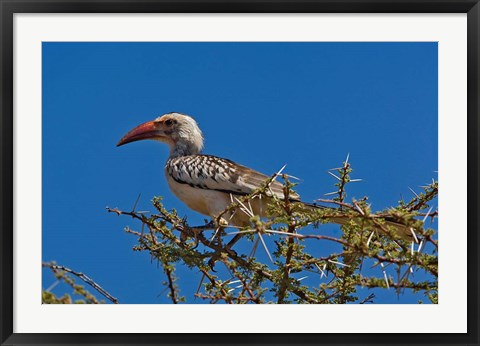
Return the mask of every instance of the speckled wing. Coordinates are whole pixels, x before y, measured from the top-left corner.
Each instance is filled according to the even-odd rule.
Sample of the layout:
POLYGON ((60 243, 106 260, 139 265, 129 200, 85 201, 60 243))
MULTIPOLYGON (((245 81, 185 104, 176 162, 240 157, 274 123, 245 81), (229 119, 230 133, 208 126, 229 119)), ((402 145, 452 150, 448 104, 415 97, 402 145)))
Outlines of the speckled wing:
MULTIPOLYGON (((209 155, 189 155, 170 159, 167 163, 166 168, 167 173, 177 182, 183 184, 187 184, 193 187, 220 191, 237 195, 246 195, 251 193, 262 185, 270 177, 229 160, 209 155)), ((284 199, 283 186, 280 182, 274 181, 270 186, 270 191, 279 198, 284 199)), ((300 200, 299 194, 293 193, 289 196, 291 200, 300 200)))

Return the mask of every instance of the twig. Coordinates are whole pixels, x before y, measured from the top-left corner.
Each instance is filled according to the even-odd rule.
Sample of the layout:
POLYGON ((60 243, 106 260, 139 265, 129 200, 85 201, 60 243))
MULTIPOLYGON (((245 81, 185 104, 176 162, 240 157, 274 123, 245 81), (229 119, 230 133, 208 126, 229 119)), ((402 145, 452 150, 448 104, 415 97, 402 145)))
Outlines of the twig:
POLYGON ((177 291, 174 284, 174 279, 172 276, 173 271, 167 263, 164 263, 164 264, 163 268, 168 280, 168 286, 170 290, 170 296, 172 300, 173 304, 178 304, 177 291))
POLYGON ((375 298, 375 293, 374 295, 373 293, 369 295, 361 301, 360 300, 359 304, 372 303, 373 303, 373 299, 375 298))
POLYGON ((60 270, 64 271, 76 276, 89 285, 105 297, 111 301, 116 304, 120 304, 119 303, 118 299, 117 299, 110 294, 93 280, 86 275, 80 272, 77 272, 67 267, 59 265, 55 265, 47 263, 42 263, 42 266, 47 267, 53 270, 53 271, 60 270))
MULTIPOLYGON (((292 257, 294 249, 294 237, 288 237, 287 244, 287 252, 285 258, 285 262, 283 270, 283 275, 279 285, 278 293, 278 298, 277 303, 282 304, 285 298, 290 276, 290 264, 292 257)), ((284 209, 289 217, 288 234, 295 234, 296 230, 295 225, 295 221, 292 216, 292 212, 289 199, 290 194, 290 190, 288 186, 288 181, 287 179, 284 188, 284 192, 285 198, 284 209)))

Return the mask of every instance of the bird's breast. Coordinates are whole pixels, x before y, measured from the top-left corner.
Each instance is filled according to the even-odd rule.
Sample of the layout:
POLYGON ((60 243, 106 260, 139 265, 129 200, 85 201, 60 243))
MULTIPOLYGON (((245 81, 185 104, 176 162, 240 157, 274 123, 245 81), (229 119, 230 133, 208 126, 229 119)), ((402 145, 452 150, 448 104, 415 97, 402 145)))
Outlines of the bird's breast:
POLYGON ((226 194, 219 191, 204 189, 191 186, 187 184, 176 182, 166 171, 166 179, 171 190, 175 195, 178 198, 190 208, 202 214, 213 217, 226 206, 225 196, 226 194))

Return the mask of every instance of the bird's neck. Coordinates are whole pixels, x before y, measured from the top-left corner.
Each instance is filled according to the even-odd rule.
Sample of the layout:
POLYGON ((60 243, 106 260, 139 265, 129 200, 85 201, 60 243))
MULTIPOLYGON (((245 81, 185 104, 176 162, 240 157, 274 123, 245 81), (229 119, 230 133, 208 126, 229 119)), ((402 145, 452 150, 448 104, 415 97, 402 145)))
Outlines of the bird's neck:
POLYGON ((187 142, 181 141, 179 141, 172 146, 170 148, 170 158, 199 154, 200 150, 195 144, 187 142))

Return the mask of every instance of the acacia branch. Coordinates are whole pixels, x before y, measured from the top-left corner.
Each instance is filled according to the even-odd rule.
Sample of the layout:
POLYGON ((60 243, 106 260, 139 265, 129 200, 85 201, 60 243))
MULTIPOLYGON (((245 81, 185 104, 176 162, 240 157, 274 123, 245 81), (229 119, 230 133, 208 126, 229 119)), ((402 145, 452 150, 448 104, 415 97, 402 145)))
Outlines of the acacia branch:
POLYGON ((163 264, 164 271, 167 277, 169 290, 170 290, 170 296, 172 300, 173 304, 178 304, 178 300, 176 287, 175 287, 173 275, 173 271, 167 263, 163 264))
POLYGON ((57 270, 64 271, 76 276, 86 283, 92 287, 98 292, 105 297, 115 304, 119 304, 118 299, 114 297, 93 280, 83 273, 75 271, 67 267, 59 265, 55 265, 50 263, 42 263, 42 266, 50 268, 55 274, 57 270))
MULTIPOLYGON (((287 252, 285 257, 285 261, 283 273, 283 276, 279 285, 278 293, 278 298, 277 303, 283 303, 286 295, 287 287, 289 282, 290 268, 290 264, 292 257, 294 249, 294 237, 288 237, 287 244, 287 252)), ((296 232, 295 221, 292 217, 292 211, 289 199, 290 194, 290 190, 287 178, 284 174, 285 183, 284 188, 285 203, 283 207, 290 220, 288 227, 288 234, 295 234, 296 232)))
MULTIPOLYGON (((204 284, 206 294, 197 291, 196 296, 213 302, 224 301, 228 303, 262 303, 261 298, 265 291, 277 292, 277 303, 286 303, 289 292, 300 302, 313 303, 352 302, 359 298, 354 294, 358 286, 410 288, 435 292, 437 284, 410 283, 407 276, 395 283, 386 275, 385 268, 392 264, 401 268, 408 267, 406 274, 414 265, 435 277, 439 274, 435 254, 419 253, 422 244, 430 243, 437 248, 439 241, 432 239, 433 231, 421 228, 418 216, 437 217, 439 212, 420 213, 436 195, 439 188, 433 186, 411 204, 404 204, 380 213, 373 214, 364 200, 345 203, 346 185, 350 181, 348 175, 351 170, 347 159, 340 171, 339 184, 340 196, 333 200, 316 200, 325 203, 332 203, 339 207, 320 209, 303 208, 301 203, 290 202, 289 197, 291 185, 284 174, 284 200, 276 198, 269 186, 280 173, 275 174, 250 195, 232 197, 232 203, 212 222, 203 226, 193 227, 173 211, 167 211, 159 199, 154 198, 154 205, 159 212, 148 217, 134 210, 130 212, 107 208, 109 212, 132 217, 142 223, 142 232, 126 230, 138 237, 139 243, 134 249, 147 251, 158 259, 167 259, 169 264, 182 259, 189 267, 197 267, 203 275, 199 290, 205 277, 210 281, 204 284), (271 201, 268 211, 276 217, 266 221, 255 216, 251 217, 250 228, 239 229, 227 234, 221 226, 221 218, 224 213, 248 212, 251 200, 264 197, 271 201), (277 268, 273 269, 253 258, 254 254, 238 254, 233 248, 239 239, 254 241, 256 236, 261 240, 265 247, 264 238, 268 236, 286 236, 277 243, 277 251, 269 255, 277 268), (307 239, 326 240, 341 245, 343 251, 317 258, 305 251, 307 239), (309 225, 317 226, 326 222, 335 222, 342 218, 342 235, 338 237, 319 234, 301 234, 303 228, 309 225), (295 279, 292 275, 304 271, 320 274, 320 281, 333 273, 333 278, 329 277, 318 290, 300 284, 301 279, 295 279), (415 243, 397 236, 389 223, 396 219, 408 230, 410 226, 415 229, 415 243), (362 279, 362 268, 364 259, 382 266, 384 276, 362 279), (232 278, 222 282, 214 273, 215 263, 224 263, 232 278), (238 281, 242 284, 235 287, 225 286, 238 281), (367 227, 373 227, 375 231, 364 233, 367 227), (209 229, 216 232, 213 237, 206 233, 209 229), (227 242, 224 235, 236 235, 227 242), (148 231, 143 232, 143 226, 148 227, 148 231), (416 253, 414 246, 419 243, 416 253)), ((173 303, 178 303, 172 272, 165 270, 173 303)), ((369 296, 360 303, 371 301, 369 296)))

